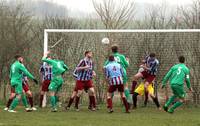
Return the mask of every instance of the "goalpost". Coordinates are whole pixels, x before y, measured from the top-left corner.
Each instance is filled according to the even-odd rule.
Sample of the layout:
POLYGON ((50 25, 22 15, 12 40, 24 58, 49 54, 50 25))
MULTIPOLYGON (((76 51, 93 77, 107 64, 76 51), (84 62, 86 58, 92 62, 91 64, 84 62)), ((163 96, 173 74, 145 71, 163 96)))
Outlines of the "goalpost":
MULTIPOLYGON (((197 89, 193 96, 193 100, 196 103, 200 103, 200 93, 198 87, 200 87, 197 82, 199 82, 200 74, 197 69, 200 69, 200 63, 194 65, 194 61, 200 58, 200 29, 146 29, 99 29, 44 29, 44 53, 49 50, 53 50, 58 56, 63 57, 68 57, 72 63, 73 59, 78 60, 80 59, 75 55, 82 55, 83 51, 90 48, 95 52, 95 58, 97 66, 102 64, 105 59, 102 55, 109 55, 109 48, 111 44, 118 44, 120 47, 120 51, 131 59, 130 63, 130 67, 128 68, 129 78, 136 73, 137 69, 137 65, 140 61, 141 57, 150 52, 156 52, 157 56, 160 61, 160 66, 158 76, 158 84, 166 72, 176 61, 178 55, 186 55, 187 63, 192 72, 193 84, 192 86, 197 89), (109 45, 103 45, 100 40, 104 37, 108 37, 111 42, 109 45)), ((98 72, 100 66, 96 68, 98 72)), ((129 79, 129 86, 130 84, 131 79, 129 79)))

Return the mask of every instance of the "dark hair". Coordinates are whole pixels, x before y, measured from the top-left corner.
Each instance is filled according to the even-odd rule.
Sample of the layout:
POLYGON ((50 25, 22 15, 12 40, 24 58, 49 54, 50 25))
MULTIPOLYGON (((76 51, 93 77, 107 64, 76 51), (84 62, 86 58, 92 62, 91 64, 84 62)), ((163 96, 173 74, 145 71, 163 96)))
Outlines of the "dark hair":
POLYGON ((85 56, 92 51, 87 50, 89 51, 85 51, 85 56))
POLYGON ((113 55, 110 55, 109 57, 109 61, 115 61, 115 59, 113 55))
POLYGON ((15 55, 14 57, 16 60, 21 57, 23 56, 19 55, 15 55))
POLYGON ((155 53, 150 53, 149 57, 150 56, 151 57, 155 57, 156 56, 155 53))
POLYGON ((112 52, 114 53, 118 52, 118 46, 117 45, 113 45, 111 48, 112 52))
POLYGON ((185 57, 183 56, 179 56, 179 58, 178 58, 180 63, 184 63, 185 61, 185 57))

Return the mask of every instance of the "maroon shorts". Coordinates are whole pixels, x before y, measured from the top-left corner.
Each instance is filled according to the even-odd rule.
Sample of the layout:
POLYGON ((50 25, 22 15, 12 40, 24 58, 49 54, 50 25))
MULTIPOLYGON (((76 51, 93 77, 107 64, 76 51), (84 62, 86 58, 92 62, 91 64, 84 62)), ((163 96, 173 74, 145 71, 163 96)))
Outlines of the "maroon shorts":
POLYGON ((49 80, 44 80, 42 83, 42 91, 46 92, 50 90, 48 88, 49 86, 51 81, 49 80))
MULTIPOLYGON (((28 83, 24 84, 22 84, 23 90, 26 92, 30 90, 29 87, 28 83)), ((15 88, 11 87, 11 93, 15 93, 15 88)))
POLYGON ((82 90, 85 89, 83 90, 88 90, 88 89, 93 87, 93 83, 92 80, 85 81, 77 80, 76 83, 76 87, 75 85, 74 91, 82 90))
POLYGON ((150 83, 152 83, 152 82, 155 78, 157 76, 149 74, 147 71, 143 71, 143 72, 140 73, 144 76, 143 77, 145 80, 146 81, 150 83))
POLYGON ((118 85, 110 85, 108 89, 108 92, 111 93, 115 92, 117 90, 120 92, 124 92, 124 85, 122 84, 118 85))

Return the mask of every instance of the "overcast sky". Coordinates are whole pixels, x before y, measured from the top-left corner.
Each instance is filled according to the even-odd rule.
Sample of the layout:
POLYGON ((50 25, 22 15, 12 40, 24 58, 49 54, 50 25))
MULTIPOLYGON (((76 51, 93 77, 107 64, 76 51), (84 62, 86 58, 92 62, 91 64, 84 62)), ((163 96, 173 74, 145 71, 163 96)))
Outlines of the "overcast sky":
MULTIPOLYGON (((63 5, 67 6, 67 8, 73 11, 74 10, 87 12, 89 13, 94 11, 93 5, 92 4, 92 0, 47 0, 50 1, 63 5)), ((163 4, 161 3, 166 2, 167 4, 174 5, 182 5, 191 4, 193 0, 133 0, 137 3, 144 3, 159 4, 163 4)), ((113 0, 116 1, 121 1, 119 0, 113 0)), ((125 1, 129 1, 127 0, 122 0, 125 1)), ((102 0, 98 0, 96 1, 100 1, 102 0)))

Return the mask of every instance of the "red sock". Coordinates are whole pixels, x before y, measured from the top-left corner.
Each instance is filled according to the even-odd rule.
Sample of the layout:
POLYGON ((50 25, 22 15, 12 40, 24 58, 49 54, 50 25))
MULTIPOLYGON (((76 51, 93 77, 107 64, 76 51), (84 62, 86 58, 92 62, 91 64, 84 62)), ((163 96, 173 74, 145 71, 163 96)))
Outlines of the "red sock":
POLYGON ((75 108, 77 108, 78 110, 78 108, 80 97, 77 96, 75 102, 75 108))
POLYGON ((28 100, 31 107, 33 107, 33 97, 28 97, 28 100))
POLYGON ((42 107, 42 104, 44 95, 40 95, 40 107, 42 107))
POLYGON ((107 99, 108 108, 112 109, 112 99, 110 98, 107 99))
POLYGON ((132 84, 131 93, 133 94, 135 90, 137 83, 137 81, 133 81, 132 84))
POLYGON ((11 99, 9 99, 7 103, 6 107, 9 108, 13 100, 13 98, 11 99))
POLYGON ((123 96, 122 100, 124 105, 126 109, 126 113, 129 109, 128 108, 128 104, 125 98, 123 96))
POLYGON ((70 107, 74 100, 74 97, 70 97, 69 103, 68 103, 67 107, 70 107))
POLYGON ((95 97, 93 96, 91 96, 92 104, 94 108, 96 108, 96 104, 95 97))

